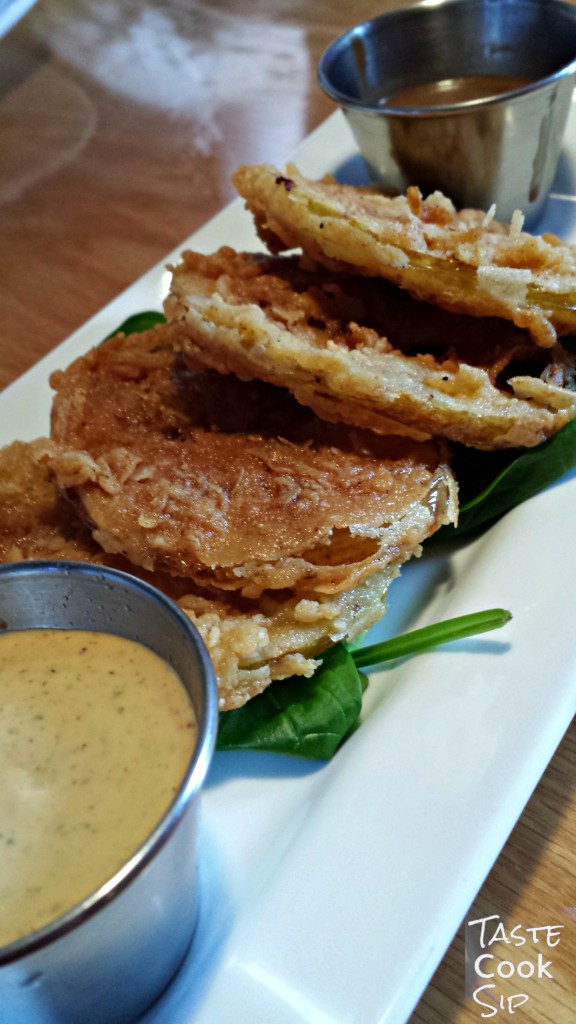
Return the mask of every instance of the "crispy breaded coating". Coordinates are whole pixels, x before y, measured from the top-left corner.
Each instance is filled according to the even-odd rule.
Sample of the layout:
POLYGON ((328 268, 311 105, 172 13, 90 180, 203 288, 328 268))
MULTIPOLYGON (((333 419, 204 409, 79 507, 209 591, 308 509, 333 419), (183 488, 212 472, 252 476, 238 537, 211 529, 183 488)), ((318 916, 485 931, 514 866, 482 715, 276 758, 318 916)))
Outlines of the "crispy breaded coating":
POLYGON ((506 321, 491 318, 473 319, 415 301, 405 292, 381 280, 320 269, 304 269, 297 257, 268 257, 257 254, 239 254, 226 247, 210 257, 188 251, 173 273, 170 298, 164 303, 167 316, 182 327, 181 345, 188 355, 221 372, 232 372, 245 379, 258 377, 289 389, 295 397, 325 419, 348 423, 384 434, 402 434, 421 440, 438 436, 482 449, 535 446, 566 424, 576 411, 575 359, 558 344, 552 353, 533 344, 528 334, 506 321))
POLYGON ((58 491, 45 459, 51 443, 43 438, 30 443, 16 442, 0 450, 0 562, 40 559, 85 561, 109 566, 136 575, 157 587, 178 603, 198 629, 212 658, 218 682, 221 711, 237 707, 264 689, 275 679, 312 675, 318 663, 315 659, 324 649, 341 639, 351 640, 379 619, 385 611, 385 599, 391 581, 398 574, 398 564, 393 564, 351 590, 333 597, 321 596, 314 600, 299 597, 289 592, 278 594, 264 593, 258 601, 250 601, 233 594, 197 587, 189 580, 160 573, 150 573, 130 563, 120 555, 109 555, 98 546, 71 504, 58 491))
POLYGON ((345 591, 414 551, 425 538, 456 515, 455 486, 443 446, 435 442, 421 444, 402 438, 385 438, 322 421, 285 392, 258 381, 248 384, 234 377, 187 369, 171 333, 158 329, 145 334, 113 339, 53 375, 52 437, 56 445, 50 460, 60 486, 78 501, 99 545, 145 568, 185 576, 202 585, 237 590, 254 599, 267 589, 296 589, 301 597, 345 591))
POLYGON ((349 641, 361 634, 380 619, 386 611, 386 597, 391 583, 399 571, 399 563, 392 563, 349 590, 333 595, 317 595, 313 598, 303 597, 288 591, 264 591, 259 599, 247 602, 234 592, 203 591, 197 588, 179 600, 181 606, 199 630, 210 652, 219 683, 222 710, 240 706, 267 687, 272 681, 293 676, 310 677, 318 666, 318 656, 331 645, 341 640, 349 641))
POLYGON ((415 296, 454 312, 505 318, 528 330, 537 344, 552 348, 558 336, 576 332, 576 248, 549 234, 537 237, 522 231, 522 214, 515 214, 509 227, 493 220, 494 211, 456 210, 450 200, 437 191, 424 200, 417 187, 409 189, 406 196, 389 198, 373 190, 353 188, 330 180, 314 181, 306 178, 292 165, 283 173, 269 164, 241 167, 234 176, 234 183, 253 214, 262 239, 274 253, 298 247, 310 257, 331 267, 353 266, 360 273, 382 277, 410 291, 415 296))
POLYGON ((40 465, 39 460, 49 444, 46 438, 28 443, 17 441, 0 450, 0 563, 34 559, 58 559, 87 561, 98 560, 98 548, 84 525, 78 519, 68 501, 56 491, 53 476, 47 468, 40 465))

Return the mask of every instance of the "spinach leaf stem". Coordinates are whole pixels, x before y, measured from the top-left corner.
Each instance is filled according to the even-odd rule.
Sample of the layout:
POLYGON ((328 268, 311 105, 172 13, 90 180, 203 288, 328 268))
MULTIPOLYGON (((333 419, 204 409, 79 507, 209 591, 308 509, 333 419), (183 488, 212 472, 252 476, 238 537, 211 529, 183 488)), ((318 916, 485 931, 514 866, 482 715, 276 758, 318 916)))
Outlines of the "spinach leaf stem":
POLYGON ((512 617, 511 613, 504 609, 495 608, 473 613, 453 618, 426 626, 369 646, 352 651, 351 654, 357 668, 373 667, 384 662, 424 652, 438 645, 472 636, 503 627, 512 617))

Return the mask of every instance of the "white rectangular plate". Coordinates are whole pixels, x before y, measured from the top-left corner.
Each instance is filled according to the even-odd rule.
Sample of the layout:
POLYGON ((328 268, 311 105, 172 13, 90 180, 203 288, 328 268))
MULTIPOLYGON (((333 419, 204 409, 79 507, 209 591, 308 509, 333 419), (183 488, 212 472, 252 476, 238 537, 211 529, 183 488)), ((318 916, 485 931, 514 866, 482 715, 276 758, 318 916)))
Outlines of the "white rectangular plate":
POLYGON ((6 34, 35 4, 38 0, 0 0, 0 38, 6 34))
MULTIPOLYGON (((501 632, 444 648, 372 675, 362 726, 328 765, 257 754, 217 754, 204 795, 201 858, 202 898, 197 936, 186 964, 158 1006, 145 1017, 148 1024, 305 1024, 403 1024, 409 1016, 569 724, 576 706, 576 636, 573 619, 575 478, 574 474, 507 515, 476 541, 429 554, 406 567, 391 591, 390 610, 370 640, 436 620, 496 606, 511 609, 514 620, 501 632)), ((132 313, 161 306, 168 280, 163 263, 147 274, 0 396, 0 443, 47 434, 50 399, 48 375, 102 339, 132 313)), ((341 113, 336 113, 302 145, 294 159, 303 172, 313 177, 345 166, 353 172, 355 147, 341 113)), ((260 248, 248 215, 238 200, 165 259, 168 263, 186 245, 209 253, 222 244, 249 249, 260 248)), ((545 226, 568 238, 575 237, 576 198, 568 184, 576 159, 576 121, 573 116, 545 226)))

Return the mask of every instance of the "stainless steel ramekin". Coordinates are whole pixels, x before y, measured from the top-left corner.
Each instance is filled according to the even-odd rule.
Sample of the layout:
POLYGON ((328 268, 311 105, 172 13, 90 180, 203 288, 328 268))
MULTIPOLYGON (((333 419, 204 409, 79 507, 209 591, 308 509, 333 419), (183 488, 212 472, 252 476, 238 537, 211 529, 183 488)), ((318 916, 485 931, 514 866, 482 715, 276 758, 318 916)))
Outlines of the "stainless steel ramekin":
POLYGON ((576 7, 556 0, 425 0, 415 5, 385 13, 352 28, 329 47, 319 61, 319 82, 329 96, 341 106, 375 181, 393 190, 400 191, 417 184, 425 194, 439 188, 459 206, 487 209, 495 202, 499 220, 508 220, 516 208, 523 211, 528 227, 539 219, 556 170, 576 77, 576 7), (386 103, 395 92, 420 84, 482 75, 509 76, 531 80, 529 84, 496 96, 440 106, 400 107, 386 103))
POLYGON ((0 567, 0 628, 9 630, 43 627, 105 631, 143 643, 164 659, 176 670, 191 698, 197 719, 198 739, 182 783, 170 808, 145 842, 115 876, 81 904, 42 929, 0 949, 0 1020, 5 1024, 125 1024, 140 1015, 162 992, 181 964, 193 938, 197 913, 197 834, 200 791, 211 760, 217 728, 217 687, 208 655, 196 630, 176 605, 152 587, 127 574, 82 563, 58 562, 25 562, 0 567))

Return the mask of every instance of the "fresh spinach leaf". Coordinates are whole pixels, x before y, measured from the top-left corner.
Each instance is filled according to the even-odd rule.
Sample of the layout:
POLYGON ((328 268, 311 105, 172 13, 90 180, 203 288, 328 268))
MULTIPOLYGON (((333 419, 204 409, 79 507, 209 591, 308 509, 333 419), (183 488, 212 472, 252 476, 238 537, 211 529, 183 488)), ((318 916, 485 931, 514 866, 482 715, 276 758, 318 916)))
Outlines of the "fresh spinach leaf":
POLYGON ((220 714, 217 750, 259 750, 317 759, 329 759, 357 724, 362 706, 362 695, 368 684, 366 676, 359 669, 422 652, 441 644, 499 628, 511 619, 510 613, 502 609, 491 609, 433 624, 374 645, 350 651, 344 643, 336 644, 323 655, 321 665, 311 679, 295 679, 275 682, 240 708, 220 714))
POLYGON ((502 464, 503 458, 501 453, 477 453, 468 453, 468 468, 460 473, 457 460, 455 466, 456 477, 464 488, 465 499, 460 507, 458 526, 444 526, 433 538, 446 540, 463 534, 489 523, 553 483, 566 473, 576 467, 576 420, 572 420, 555 435, 538 446, 509 456, 509 461, 502 464), (479 480, 484 478, 482 488, 471 496, 466 496, 473 488, 472 476, 475 468, 479 480), (489 481, 484 482, 491 468, 494 472, 489 481))
POLYGON ((107 336, 104 340, 111 338, 120 333, 127 335, 135 333, 141 333, 160 324, 166 323, 166 319, 162 313, 155 311, 144 311, 135 314, 129 317, 117 328, 107 336))
POLYGON ((342 741, 356 725, 360 714, 366 679, 357 669, 352 656, 344 644, 338 643, 322 656, 322 664, 312 678, 278 681, 240 708, 220 714, 217 750, 261 750, 314 759, 330 759, 342 741))

